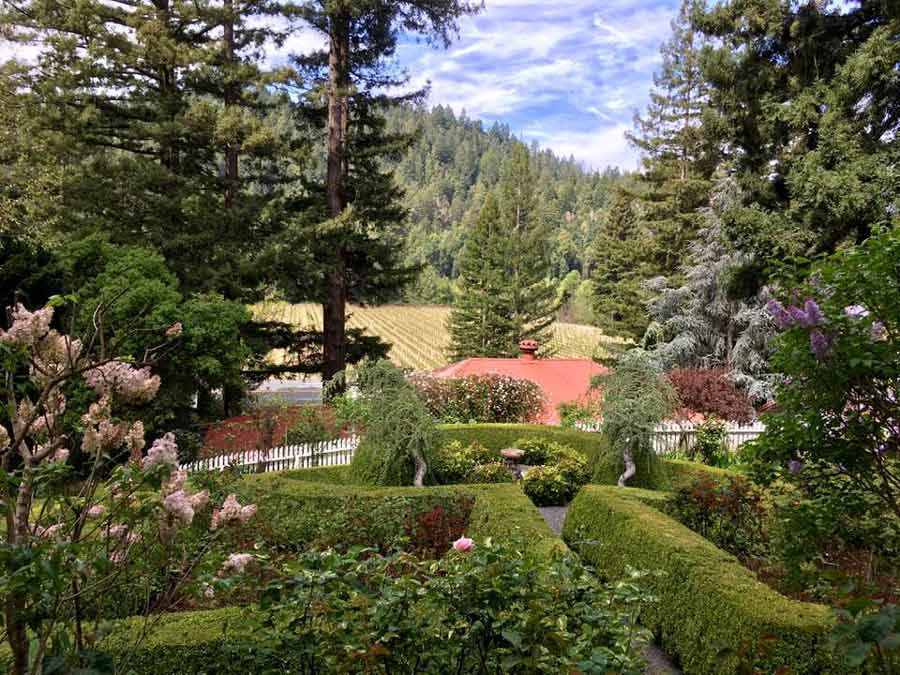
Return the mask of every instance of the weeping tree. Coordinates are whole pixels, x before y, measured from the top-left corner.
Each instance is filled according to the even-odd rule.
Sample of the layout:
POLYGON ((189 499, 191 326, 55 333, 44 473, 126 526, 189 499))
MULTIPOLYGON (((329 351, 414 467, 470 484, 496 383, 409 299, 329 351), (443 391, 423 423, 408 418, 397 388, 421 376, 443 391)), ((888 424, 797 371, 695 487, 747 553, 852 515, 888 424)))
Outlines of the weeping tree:
POLYGON ((661 468, 652 447, 652 433, 655 427, 678 407, 677 394, 651 355, 643 349, 637 348, 624 353, 609 374, 602 377, 598 384, 602 388, 603 432, 609 444, 610 450, 625 468, 617 479, 618 486, 623 487, 636 475, 638 465, 646 466, 647 480, 651 481, 661 468))
MULTIPOLYGON (((423 486, 428 467, 427 459, 437 442, 437 430, 436 423, 416 389, 407 379, 405 373, 386 359, 375 361, 364 361, 347 380, 351 393, 333 399, 339 422, 362 427, 364 431, 363 441, 354 456, 351 466, 351 474, 362 482, 383 485, 406 485, 423 486)), ((330 386, 341 389, 345 384, 339 376, 330 386)))

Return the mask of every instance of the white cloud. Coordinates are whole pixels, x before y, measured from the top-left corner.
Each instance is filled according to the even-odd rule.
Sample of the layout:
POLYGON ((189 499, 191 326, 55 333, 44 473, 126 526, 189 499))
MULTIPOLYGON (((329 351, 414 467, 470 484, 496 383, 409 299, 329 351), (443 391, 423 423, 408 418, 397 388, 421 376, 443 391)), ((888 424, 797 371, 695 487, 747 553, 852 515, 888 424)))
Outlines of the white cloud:
POLYGON ((638 169, 639 161, 638 154, 625 138, 625 134, 630 128, 621 124, 613 127, 599 127, 595 131, 581 132, 568 132, 564 130, 524 130, 523 135, 527 138, 535 138, 542 146, 551 148, 557 155, 564 157, 572 156, 592 169, 601 170, 608 166, 616 166, 626 170, 638 169))

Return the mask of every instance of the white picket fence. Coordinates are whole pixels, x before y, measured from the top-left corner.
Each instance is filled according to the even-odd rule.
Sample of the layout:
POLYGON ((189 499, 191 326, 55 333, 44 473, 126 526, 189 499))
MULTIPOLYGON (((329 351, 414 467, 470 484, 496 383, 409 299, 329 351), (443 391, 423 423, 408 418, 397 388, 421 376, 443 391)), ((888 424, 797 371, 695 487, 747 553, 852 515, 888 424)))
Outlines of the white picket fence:
POLYGON ((253 450, 219 455, 182 465, 181 468, 189 472, 195 472, 215 470, 220 471, 232 466, 246 472, 268 472, 319 467, 346 465, 350 463, 359 444, 359 437, 352 436, 318 443, 280 446, 264 450, 253 450))
MULTIPOLYGON (((668 421, 660 424, 655 428, 653 435, 653 447, 657 454, 670 454, 689 451, 695 445, 697 428, 701 425, 686 421, 668 421)), ((726 428, 727 432, 725 443, 729 451, 734 452, 744 443, 760 436, 765 431, 765 426, 760 420, 747 425, 741 425, 733 423, 727 423, 726 428)), ((602 428, 602 422, 576 422, 576 427, 584 431, 599 432, 602 428)))

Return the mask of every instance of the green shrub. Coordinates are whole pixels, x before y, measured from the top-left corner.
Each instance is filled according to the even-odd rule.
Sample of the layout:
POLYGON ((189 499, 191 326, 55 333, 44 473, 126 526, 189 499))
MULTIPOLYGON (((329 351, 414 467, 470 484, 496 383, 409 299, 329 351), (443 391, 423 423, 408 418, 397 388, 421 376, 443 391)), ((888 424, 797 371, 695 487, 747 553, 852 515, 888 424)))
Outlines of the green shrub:
POLYGON ((691 454, 696 458, 706 464, 715 466, 719 463, 720 459, 727 451, 726 441, 727 435, 727 425, 721 420, 711 417, 699 425, 696 430, 695 441, 691 454))
POLYGON ((475 461, 467 455, 465 446, 459 441, 451 441, 438 448, 430 457, 428 476, 427 476, 429 484, 445 485, 462 483, 476 465, 475 461))
POLYGON ((477 442, 490 450, 497 452, 508 447, 517 447, 516 443, 523 438, 537 438, 555 442, 572 448, 591 462, 593 458, 601 454, 606 447, 606 442, 601 434, 543 425, 519 424, 447 424, 438 426, 438 433, 443 444, 456 439, 465 445, 477 442))
POLYGON ((297 417, 285 434, 285 444, 291 445, 315 443, 326 441, 332 438, 333 432, 325 422, 321 409, 309 406, 301 406, 297 412, 297 417))
POLYGON ((767 524, 768 512, 764 505, 762 493, 746 479, 739 477, 730 477, 725 480, 717 480, 709 476, 695 479, 691 484, 676 489, 667 503, 666 511, 677 520, 713 543, 720 548, 744 559, 765 555, 767 551, 768 531, 767 524))
MULTIPOLYGON (((651 452, 643 452, 633 456, 637 469, 636 475, 629 482, 629 487, 642 488, 652 490, 668 490, 671 486, 668 469, 668 463, 651 452)), ((625 469, 625 464, 621 453, 610 450, 605 450, 592 461, 592 483, 604 485, 615 485, 625 469)))
POLYGON ((545 437, 529 437, 527 438, 521 438, 516 441, 513 447, 520 449, 524 452, 521 463, 527 465, 541 465, 549 463, 553 455, 552 448, 558 445, 553 441, 545 437))
POLYGON ((575 556, 527 557, 509 543, 478 540, 468 553, 453 552, 438 562, 425 562, 406 556, 383 557, 357 553, 317 552, 304 554, 296 563, 303 573, 268 585, 265 606, 246 610, 198 613, 162 620, 159 634, 135 650, 129 649, 141 624, 125 623, 105 645, 115 653, 118 669, 140 673, 335 672, 482 673, 506 671, 529 673, 594 672, 641 673, 639 649, 650 633, 635 624, 647 596, 631 584, 603 585, 575 556))
POLYGON ((558 506, 563 505, 573 497, 578 488, 568 481, 561 470, 556 466, 548 465, 534 467, 527 472, 522 481, 522 488, 526 495, 538 506, 558 506))
POLYGON ((466 483, 508 483, 514 481, 514 477, 506 464, 499 462, 491 462, 489 463, 476 465, 466 477, 466 483))
MULTIPOLYGON (((154 675, 158 673, 241 675, 250 672, 297 672, 297 653, 268 644, 247 643, 247 635, 261 635, 253 630, 260 618, 255 609, 225 608, 217 610, 185 612, 158 617, 153 627, 141 641, 136 639, 146 628, 146 619, 127 620, 116 625, 111 636, 97 645, 98 649, 111 652, 120 670, 138 675, 154 675)), ((467 535, 479 541, 489 538, 499 542, 508 542, 519 556, 543 559, 566 552, 566 546, 553 532, 517 484, 477 485, 441 488, 367 488, 354 485, 335 485, 297 480, 311 475, 320 476, 326 469, 313 469, 275 474, 260 474, 241 479, 259 493, 274 489, 291 491, 296 500, 343 499, 353 496, 369 498, 418 495, 433 500, 435 495, 474 495, 475 502, 469 517, 467 535)))
POLYGON ((735 558, 647 503, 663 506, 664 495, 630 488, 587 486, 572 503, 564 526, 564 539, 608 578, 619 578, 629 566, 663 571, 666 575, 649 581, 659 602, 645 610, 641 621, 659 636, 664 649, 678 658, 684 671, 701 675, 740 672, 790 672, 796 675, 843 672, 833 659, 825 643, 833 622, 828 607, 789 600, 762 583, 735 558))

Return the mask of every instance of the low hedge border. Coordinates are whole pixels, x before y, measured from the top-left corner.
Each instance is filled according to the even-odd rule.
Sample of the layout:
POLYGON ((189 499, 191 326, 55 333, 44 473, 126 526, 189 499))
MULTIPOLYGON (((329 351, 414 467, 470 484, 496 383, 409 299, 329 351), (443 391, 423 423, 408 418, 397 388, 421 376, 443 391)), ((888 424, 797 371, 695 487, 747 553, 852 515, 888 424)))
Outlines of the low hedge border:
POLYGON ((795 675, 846 672, 832 657, 825 643, 833 619, 826 606, 794 601, 783 596, 761 582, 734 557, 655 508, 666 495, 639 489, 589 485, 581 491, 570 507, 563 530, 564 540, 605 577, 620 578, 627 566, 650 571, 661 570, 665 576, 649 577, 649 584, 659 601, 645 610, 642 621, 659 636, 664 650, 678 657, 685 672, 700 675, 743 671, 739 667, 753 667, 758 672, 790 672, 795 675))
MULTIPOLYGON (((292 672, 291 665, 276 653, 264 653, 248 644, 247 630, 254 608, 229 607, 215 610, 188 612, 161 617, 136 650, 130 648, 147 623, 145 617, 126 620, 98 647, 112 654, 118 665, 137 675, 165 673, 191 674, 212 673, 227 675, 255 672, 292 672), (118 650, 128 646, 127 654, 118 650)), ((475 503, 470 518, 467 534, 478 542, 484 538, 520 540, 531 555, 549 555, 566 549, 566 545, 552 532, 538 511, 517 485, 468 485, 433 488, 363 488, 351 485, 333 485, 304 481, 306 470, 279 474, 261 474, 243 478, 247 485, 239 487, 241 494, 268 489, 276 490, 302 500, 339 499, 351 496, 375 499, 382 497, 411 496, 428 500, 462 494, 475 496, 475 503)))

